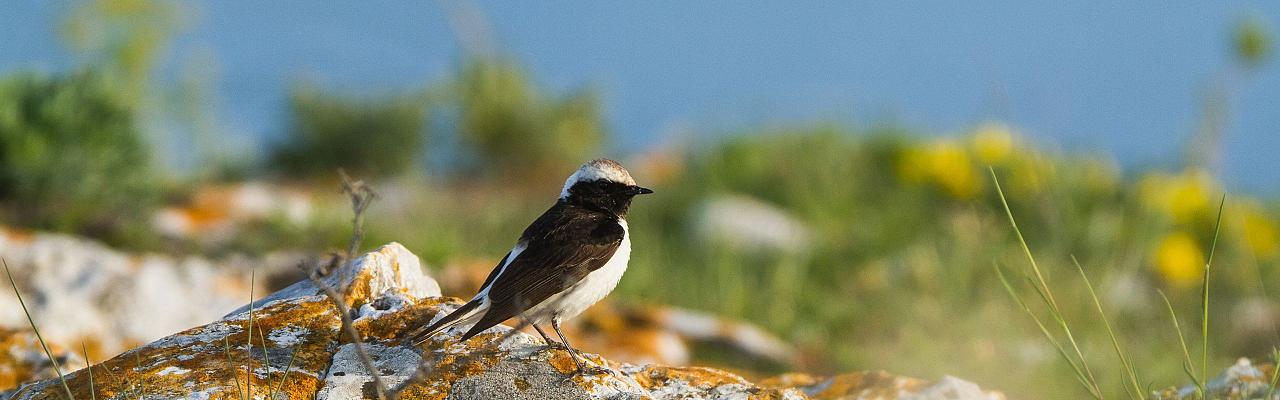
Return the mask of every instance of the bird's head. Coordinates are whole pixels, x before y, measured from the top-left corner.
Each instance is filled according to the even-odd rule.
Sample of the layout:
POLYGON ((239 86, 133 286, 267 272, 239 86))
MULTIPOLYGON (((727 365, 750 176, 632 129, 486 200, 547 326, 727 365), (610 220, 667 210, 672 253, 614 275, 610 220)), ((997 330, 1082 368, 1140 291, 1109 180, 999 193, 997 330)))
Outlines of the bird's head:
POLYGON ((629 208, 632 198, 637 195, 653 193, 650 189, 638 186, 625 168, 615 161, 602 158, 589 161, 584 164, 567 179, 561 193, 560 200, 585 207, 608 211, 620 216, 624 216, 629 208))

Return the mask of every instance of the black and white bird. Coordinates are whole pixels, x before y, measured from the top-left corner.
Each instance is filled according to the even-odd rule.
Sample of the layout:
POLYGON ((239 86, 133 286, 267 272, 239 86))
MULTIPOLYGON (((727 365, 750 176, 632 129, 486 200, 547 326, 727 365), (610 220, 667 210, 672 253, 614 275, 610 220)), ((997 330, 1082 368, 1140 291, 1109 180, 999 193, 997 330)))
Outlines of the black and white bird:
POLYGON ((635 195, 654 193, 649 189, 638 186, 628 172, 617 162, 607 159, 595 159, 584 164, 566 180, 557 202, 526 228, 516 244, 488 276, 478 293, 467 303, 440 319, 407 335, 405 340, 416 345, 450 326, 472 324, 459 340, 464 341, 510 318, 520 317, 533 326, 550 346, 554 343, 538 324, 550 322, 566 349, 571 352, 579 371, 584 371, 579 352, 570 345, 560 328, 561 322, 577 315, 610 293, 626 271, 631 249, 627 223, 624 218, 635 195))

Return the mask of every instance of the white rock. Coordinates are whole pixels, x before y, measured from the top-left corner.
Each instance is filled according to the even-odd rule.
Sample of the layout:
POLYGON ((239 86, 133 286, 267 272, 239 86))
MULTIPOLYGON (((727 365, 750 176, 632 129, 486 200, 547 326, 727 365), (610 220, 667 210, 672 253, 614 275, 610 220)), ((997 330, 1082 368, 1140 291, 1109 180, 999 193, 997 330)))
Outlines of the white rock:
POLYGON ((807 250, 811 234, 809 228, 797 219, 780 208, 749 197, 739 196, 722 196, 709 199, 698 211, 695 224, 698 235, 709 241, 720 242, 746 249, 763 249, 792 252, 807 250))
MULTIPOLYGON (((317 395, 317 400, 338 399, 362 399, 363 388, 373 380, 368 371, 360 360, 354 344, 346 344, 341 346, 333 358, 328 372, 324 379, 324 386, 317 395)), ((386 387, 394 387, 413 376, 422 358, 411 348, 395 346, 391 347, 371 343, 365 345, 365 350, 374 357, 374 365, 386 387)))
POLYGON ((914 393, 904 393, 898 398, 904 400, 1002 400, 1005 398, 1000 394, 985 392, 975 383, 951 376, 945 376, 937 382, 914 393))
MULTIPOLYGON (((24 234, 0 228, 0 255, 11 269, 38 327, 49 341, 75 347, 85 340, 96 340, 107 355, 113 355, 132 343, 147 343, 181 330, 206 323, 245 303, 249 296, 249 269, 257 267, 261 289, 268 272, 292 267, 300 260, 299 256, 272 256, 267 258, 218 263, 196 257, 178 258, 152 254, 130 254, 108 248, 96 242, 58 234, 24 234)), ((5 287, 0 295, 0 326, 28 329, 28 322, 10 288, 5 287)))

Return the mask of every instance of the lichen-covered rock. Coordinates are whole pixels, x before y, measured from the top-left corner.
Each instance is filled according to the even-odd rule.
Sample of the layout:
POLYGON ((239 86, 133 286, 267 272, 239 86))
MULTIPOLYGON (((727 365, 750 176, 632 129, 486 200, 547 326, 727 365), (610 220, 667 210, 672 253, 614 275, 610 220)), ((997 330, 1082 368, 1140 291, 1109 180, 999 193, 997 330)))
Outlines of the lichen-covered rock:
MULTIPOLYGON (((464 343, 457 340, 464 329, 452 327, 415 348, 402 343, 401 334, 459 307, 461 300, 441 297, 436 282, 422 273, 416 257, 394 242, 360 258, 353 270, 335 272, 325 279, 330 286, 345 282, 343 296, 353 315, 352 327, 360 333, 375 371, 366 368, 354 344, 344 335, 336 308, 311 282, 301 282, 263 298, 215 322, 173 335, 66 376, 75 398, 130 399, 135 398, 264 399, 341 399, 376 398, 375 373, 387 388, 403 386, 402 399, 809 399, 863 399, 886 398, 940 399, 998 399, 966 382, 949 378, 935 384, 904 378, 878 378, 874 381, 895 382, 889 386, 866 386, 870 375, 854 374, 822 379, 798 375, 757 384, 729 372, 710 368, 642 365, 611 361, 588 353, 587 365, 601 370, 579 375, 568 351, 544 345, 537 337, 497 326, 464 343)), ((20 386, 13 399, 61 399, 63 389, 55 378, 20 386)))
MULTIPOLYGON (((127 349, 151 342, 189 327, 207 323, 242 305, 250 294, 249 268, 257 270, 257 291, 263 293, 270 276, 292 273, 303 255, 280 253, 257 259, 230 258, 217 262, 197 257, 178 258, 154 254, 131 254, 112 249, 93 241, 60 234, 36 233, 0 228, 0 257, 6 261, 18 282, 37 325, 47 340, 79 349, 80 342, 86 343, 91 357, 105 359, 127 349)), ((14 295, 0 293, 0 327, 29 330, 28 322, 14 295)))
MULTIPOLYGON (((1267 395, 1276 371, 1275 365, 1268 363, 1255 365, 1247 358, 1239 358, 1237 362, 1205 385, 1206 397, 1214 399, 1234 400, 1261 399, 1273 400, 1280 399, 1280 390, 1272 394, 1271 398, 1267 399, 1267 395)), ((1169 388, 1152 393, 1152 399, 1174 400, 1198 398, 1195 386, 1189 385, 1181 388, 1169 388)))
MULTIPOLYGON (((7 389, 16 387, 20 383, 38 379, 49 379, 57 376, 53 366, 35 334, 29 330, 9 329, 0 328, 0 388, 7 389)), ((81 356, 67 350, 55 343, 48 343, 54 358, 61 370, 68 371, 79 369, 85 367, 85 363, 81 356)))

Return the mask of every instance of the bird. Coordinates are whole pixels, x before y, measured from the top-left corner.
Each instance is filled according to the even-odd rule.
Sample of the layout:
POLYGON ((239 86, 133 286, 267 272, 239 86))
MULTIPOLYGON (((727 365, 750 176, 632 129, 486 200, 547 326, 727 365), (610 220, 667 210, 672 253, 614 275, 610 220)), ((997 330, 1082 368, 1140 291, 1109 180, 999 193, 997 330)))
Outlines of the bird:
POLYGON ((654 193, 651 189, 638 186, 627 170, 616 161, 601 157, 584 163, 567 178, 555 203, 525 229, 515 245, 492 270, 475 296, 448 315, 406 334, 404 342, 417 346, 445 329, 457 325, 472 325, 458 340, 464 341, 510 318, 518 317, 534 327, 548 346, 560 346, 569 351, 579 374, 584 371, 581 353, 569 343, 560 326, 562 322, 579 314, 606 296, 614 289, 626 270, 631 251, 630 235, 625 217, 635 196, 654 193), (561 342, 557 345, 538 324, 551 323, 561 342))

